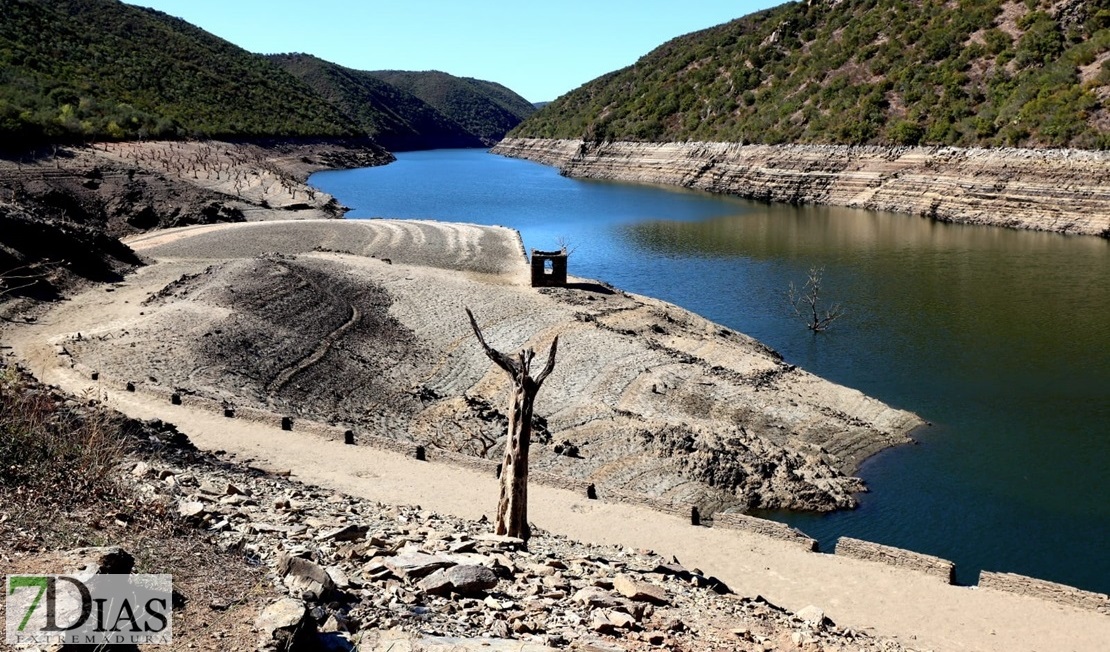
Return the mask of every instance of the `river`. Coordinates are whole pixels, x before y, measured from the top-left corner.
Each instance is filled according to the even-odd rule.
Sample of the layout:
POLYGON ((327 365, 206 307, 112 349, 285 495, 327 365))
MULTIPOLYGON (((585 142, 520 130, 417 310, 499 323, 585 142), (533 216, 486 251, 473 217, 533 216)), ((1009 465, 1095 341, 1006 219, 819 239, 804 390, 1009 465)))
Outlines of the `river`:
POLYGON ((919 414, 933 425, 914 433, 920 444, 891 449, 869 459, 859 471, 871 489, 857 510, 825 515, 774 513, 763 515, 797 525, 829 551, 838 536, 852 536, 954 560, 959 583, 975 583, 979 570, 1015 572, 1110 593, 1110 349, 1110 240, 947 224, 912 216, 828 207, 772 205, 684 190, 563 178, 553 168, 471 149, 400 153, 396 162, 384 167, 316 173, 310 182, 353 208, 348 218, 415 218, 503 225, 520 230, 527 248, 554 248, 561 239, 571 246, 570 273, 669 301, 763 341, 803 368, 919 414), (810 268, 822 268, 825 296, 844 305, 845 315, 827 332, 813 335, 788 308, 784 297, 790 283, 801 284, 810 268))

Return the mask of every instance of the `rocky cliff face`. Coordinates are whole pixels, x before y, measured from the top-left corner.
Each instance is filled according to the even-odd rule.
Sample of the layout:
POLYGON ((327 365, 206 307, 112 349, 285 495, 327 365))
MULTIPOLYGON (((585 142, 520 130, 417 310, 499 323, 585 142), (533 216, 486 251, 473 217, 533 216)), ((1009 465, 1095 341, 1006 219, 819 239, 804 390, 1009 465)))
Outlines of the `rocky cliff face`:
POLYGON ((558 166, 565 176, 673 185, 766 201, 824 204, 908 213, 930 217, 943 221, 1110 237, 1110 153, 1073 150, 906 148, 796 145, 774 146, 727 143, 646 143, 624 142, 593 144, 573 140, 505 139, 492 152, 558 166))

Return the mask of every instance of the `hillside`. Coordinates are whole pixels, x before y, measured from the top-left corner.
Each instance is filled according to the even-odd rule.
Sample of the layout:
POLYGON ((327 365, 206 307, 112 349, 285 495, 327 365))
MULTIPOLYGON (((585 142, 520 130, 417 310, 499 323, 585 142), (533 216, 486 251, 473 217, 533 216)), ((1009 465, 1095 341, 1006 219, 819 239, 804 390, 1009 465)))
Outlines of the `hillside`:
POLYGON ((470 78, 462 78, 438 71, 413 72, 405 71, 376 71, 369 73, 377 78, 411 94, 422 100, 490 145, 496 143, 510 130, 536 110, 531 103, 507 88, 497 83, 470 78))
POLYGON ((301 82, 263 59, 185 22, 162 13, 107 0, 0 0, 0 142, 18 147, 44 142, 197 136, 225 138, 280 137, 343 137, 363 135, 354 123, 301 82))
POLYGON ((373 74, 340 66, 306 54, 279 54, 266 57, 271 61, 299 79, 357 123, 360 128, 389 150, 398 151, 440 148, 483 147, 483 142, 479 138, 417 97, 377 78, 373 74))
POLYGON ((603 76, 558 99, 521 124, 511 135, 526 138, 582 138, 589 141, 716 141, 773 144, 784 143, 1060 147, 1103 149, 1110 147, 1110 3, 1106 0, 1028 0, 1022 3, 997 0, 842 0, 813 0, 807 4, 791 3, 669 41, 627 68, 603 76))

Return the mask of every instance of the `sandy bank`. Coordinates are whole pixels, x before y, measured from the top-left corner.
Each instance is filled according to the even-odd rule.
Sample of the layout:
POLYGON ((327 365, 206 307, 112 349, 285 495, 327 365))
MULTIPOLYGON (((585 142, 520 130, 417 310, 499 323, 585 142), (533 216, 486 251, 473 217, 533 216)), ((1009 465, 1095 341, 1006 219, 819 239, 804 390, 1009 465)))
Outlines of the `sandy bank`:
POLYGON ((624 142, 589 144, 577 140, 509 139, 494 147, 493 153, 531 160, 558 167, 566 176, 681 186, 764 201, 825 204, 906 213, 934 218, 942 221, 1110 237, 1110 154, 1103 152, 1059 150, 859 147, 795 145, 773 146, 726 143, 640 143, 624 142))

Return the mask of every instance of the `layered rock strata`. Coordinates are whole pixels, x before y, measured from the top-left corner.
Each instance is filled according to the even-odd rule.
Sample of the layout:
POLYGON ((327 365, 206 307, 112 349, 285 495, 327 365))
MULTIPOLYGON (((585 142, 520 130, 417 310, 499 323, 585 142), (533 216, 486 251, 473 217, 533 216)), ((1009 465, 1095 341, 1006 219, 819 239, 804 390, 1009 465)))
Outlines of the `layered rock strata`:
POLYGON ((854 147, 846 146, 790 145, 777 146, 711 142, 675 143, 616 142, 596 144, 573 140, 509 139, 494 147, 493 153, 535 161, 559 167, 565 176, 679 186, 763 201, 823 204, 907 213, 929 217, 942 221, 1110 237, 1110 153, 1073 150, 854 147))

